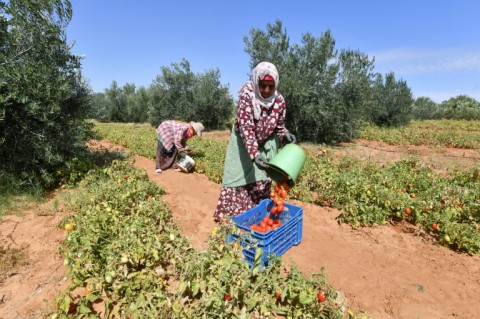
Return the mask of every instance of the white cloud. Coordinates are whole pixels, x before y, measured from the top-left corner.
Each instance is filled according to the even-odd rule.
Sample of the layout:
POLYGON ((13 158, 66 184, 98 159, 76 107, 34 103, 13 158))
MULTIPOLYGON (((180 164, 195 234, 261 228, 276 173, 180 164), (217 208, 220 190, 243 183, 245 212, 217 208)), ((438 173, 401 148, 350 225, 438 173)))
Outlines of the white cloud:
POLYGON ((405 75, 410 74, 417 74, 466 71, 471 72, 480 71, 480 51, 470 51, 455 49, 429 50, 397 49, 371 53, 370 56, 375 57, 375 65, 378 70, 383 70, 379 72, 389 72, 391 71, 405 75))

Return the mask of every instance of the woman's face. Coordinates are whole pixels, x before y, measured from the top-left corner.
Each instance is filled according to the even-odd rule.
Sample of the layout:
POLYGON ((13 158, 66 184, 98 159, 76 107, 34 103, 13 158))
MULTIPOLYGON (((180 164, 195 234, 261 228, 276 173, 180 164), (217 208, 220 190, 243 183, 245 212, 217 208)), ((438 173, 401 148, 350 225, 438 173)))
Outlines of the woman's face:
POLYGON ((187 138, 190 138, 196 135, 196 133, 192 126, 190 125, 189 124, 189 128, 187 132, 187 138))
POLYGON ((260 80, 259 83, 259 87, 260 93, 263 98, 267 98, 271 96, 275 91, 275 82, 272 80, 260 80))

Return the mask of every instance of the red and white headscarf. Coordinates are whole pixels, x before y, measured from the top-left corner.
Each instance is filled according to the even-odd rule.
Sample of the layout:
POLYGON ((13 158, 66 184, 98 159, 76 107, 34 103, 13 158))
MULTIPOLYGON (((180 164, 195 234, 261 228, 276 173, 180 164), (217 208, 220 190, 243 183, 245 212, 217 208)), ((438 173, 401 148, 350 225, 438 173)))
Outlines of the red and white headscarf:
POLYGON ((239 92, 239 94, 248 94, 252 98, 254 115, 255 119, 259 120, 260 116, 261 108, 262 107, 269 109, 274 103, 277 93, 276 89, 278 88, 279 80, 279 75, 275 65, 269 62, 261 62, 252 70, 251 80, 246 82, 242 87, 239 92), (274 92, 271 96, 267 98, 262 98, 259 87, 259 81, 265 79, 265 76, 269 76, 273 78, 275 84, 275 88, 274 92))

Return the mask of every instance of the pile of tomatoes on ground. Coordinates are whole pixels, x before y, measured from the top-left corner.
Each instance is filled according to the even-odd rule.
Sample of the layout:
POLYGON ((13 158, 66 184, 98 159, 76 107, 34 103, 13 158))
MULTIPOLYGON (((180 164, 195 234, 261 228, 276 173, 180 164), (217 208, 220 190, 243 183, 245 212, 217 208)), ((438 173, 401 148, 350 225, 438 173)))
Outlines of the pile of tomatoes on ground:
POLYGON ((263 233, 266 233, 272 230, 274 230, 281 226, 280 216, 284 209, 285 200, 287 197, 291 189, 287 181, 277 181, 275 187, 270 193, 270 198, 274 204, 270 210, 270 215, 267 214, 262 221, 257 224, 253 224, 250 228, 255 231, 263 233))

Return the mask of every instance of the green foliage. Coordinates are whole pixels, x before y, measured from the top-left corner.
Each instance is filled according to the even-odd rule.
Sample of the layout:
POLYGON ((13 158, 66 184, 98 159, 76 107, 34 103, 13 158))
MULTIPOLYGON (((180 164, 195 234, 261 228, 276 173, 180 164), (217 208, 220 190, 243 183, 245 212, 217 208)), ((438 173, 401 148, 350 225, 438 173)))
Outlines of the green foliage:
POLYGON ((211 70, 201 74, 196 75, 195 82, 192 92, 192 103, 191 107, 195 110, 195 114, 192 120, 202 122, 208 130, 222 129, 226 128, 225 124, 234 114, 234 109, 233 100, 228 91, 228 87, 223 87, 220 82, 220 72, 217 70, 211 70))
POLYGON ((443 114, 439 109, 437 103, 427 97, 420 97, 415 100, 412 109, 412 119, 424 120, 429 119, 441 118, 443 114))
POLYGON ((92 111, 91 112, 91 118, 97 120, 101 122, 109 122, 110 120, 109 112, 108 107, 109 103, 107 99, 107 97, 105 93, 92 93, 90 97, 90 103, 92 111))
MULTIPOLYGON (((148 158, 154 159, 156 150, 156 134, 154 129, 149 125, 141 125, 143 126, 129 124, 107 123, 95 123, 94 130, 102 137, 114 143, 122 145, 132 150, 137 154, 141 155, 148 158)), ((196 172, 204 174, 211 180, 217 183, 221 182, 223 174, 223 168, 226 151, 227 141, 215 141, 197 137, 188 140, 188 145, 195 150, 196 172)))
POLYGON ((413 99, 411 91, 404 80, 395 80, 395 76, 393 72, 390 73, 386 74, 384 83, 382 75, 378 74, 372 88, 374 97, 374 107, 370 115, 372 122, 379 126, 384 126, 389 127, 394 126, 402 126, 408 124, 411 118, 413 103, 413 99))
POLYGON ((441 103, 439 107, 443 112, 443 118, 450 119, 456 119, 458 120, 463 119, 472 120, 476 120, 480 119, 480 102, 476 101, 476 100, 465 95, 458 95, 460 96, 450 98, 450 99, 441 103))
POLYGON ((473 98, 463 95, 459 95, 459 96, 451 98, 439 104, 436 103, 429 98, 425 97, 416 98, 412 111, 412 118, 422 120, 429 119, 441 119, 464 120, 480 120, 480 103, 473 98))
POLYGON ((72 15, 71 7, 69 1, 44 1, 12 0, 0 7, 1 19, 0 30, 2 42, 0 48, 0 131, 2 132, 0 142, 0 177, 11 175, 17 179, 17 183, 12 183, 14 190, 50 187, 57 183, 53 172, 65 165, 66 161, 85 149, 85 142, 89 137, 89 127, 84 120, 89 115, 88 100, 89 89, 79 73, 80 57, 70 54, 70 47, 66 42, 64 31, 72 15))
POLYGON ((133 94, 128 95, 127 100, 128 114, 128 118, 130 122, 139 123, 146 123, 148 119, 148 111, 151 101, 149 93, 147 89, 143 87, 141 87, 133 94))
POLYGON ((232 116, 233 108, 233 101, 228 92, 228 87, 223 87, 219 81, 220 75, 219 70, 211 70, 202 74, 194 74, 190 69, 190 65, 188 61, 184 59, 178 64, 173 62, 170 68, 166 67, 162 67, 162 74, 158 76, 149 89, 152 100, 152 104, 149 114, 149 123, 155 126, 165 120, 174 119, 178 120, 202 122, 207 129, 217 129, 224 128, 224 123, 232 116))
POLYGON ((148 89, 141 87, 136 91, 134 84, 127 84, 120 88, 114 80, 111 86, 102 93, 95 93, 91 99, 93 118, 103 122, 116 122, 143 123, 148 122, 155 127, 164 120, 173 119, 177 120, 202 122, 207 129, 224 129, 227 122, 232 118, 234 109, 233 100, 228 91, 228 87, 222 86, 220 82, 220 72, 216 70, 210 70, 203 73, 195 74, 190 71, 189 61, 183 60, 179 64, 173 63, 171 67, 162 67, 162 74, 158 76, 148 89))
POLYGON ((134 84, 128 83, 121 87, 119 87, 116 81, 113 81, 110 87, 106 89, 103 93, 95 93, 91 95, 90 101, 92 108, 92 118, 102 122, 122 122, 145 123, 148 119, 148 111, 151 104, 151 99, 149 91, 143 87, 141 87, 137 90, 134 84))
POLYGON ((277 20, 274 24, 267 24, 266 31, 255 29, 250 30, 250 38, 245 37, 246 51, 250 56, 250 64, 252 68, 261 61, 270 61, 276 65, 280 74, 279 90, 284 96, 287 102, 287 115, 286 124, 288 128, 298 135, 299 140, 335 144, 339 142, 351 140, 357 136, 362 113, 371 103, 371 96, 369 86, 372 76, 371 71, 374 63, 365 55, 357 51, 343 50, 339 53, 335 48, 335 42, 329 30, 317 38, 308 32, 302 36, 302 43, 290 46, 286 30, 283 29, 281 20, 277 20))
MULTIPOLYGON (((438 239, 439 243, 470 253, 480 254, 480 212, 477 204, 480 198, 479 175, 480 167, 476 166, 464 171, 455 171, 451 177, 443 177, 414 158, 407 158, 395 163, 386 164, 380 167, 372 161, 359 161, 330 152, 325 151, 319 156, 318 149, 308 152, 302 175, 292 191, 290 197, 306 202, 335 207, 344 210, 338 221, 348 223, 355 227, 385 224, 404 220, 421 226, 423 230, 438 239), (438 223, 441 227, 438 231, 432 232, 432 223, 438 223), (413 211, 408 216, 403 210, 408 207, 413 211), (450 236, 450 242, 442 241, 444 235, 450 236)), ((447 143, 458 145, 467 145, 479 147, 480 122, 443 120, 441 121, 416 121, 406 127, 396 128, 380 128, 370 125, 362 138, 390 141, 396 140, 418 145, 423 142, 427 145, 447 143)), ((223 171, 223 164, 227 143, 200 138, 192 140, 192 146, 199 152, 195 156, 197 172, 205 174, 212 181, 220 184, 223 171)), ((127 145, 136 153, 153 155, 156 145, 143 136, 154 136, 152 127, 143 129, 127 126, 107 129, 108 124, 99 124, 98 128, 102 135, 118 144, 127 145)))
POLYGON ((195 77, 194 73, 190 71, 190 65, 188 61, 182 60, 179 64, 173 63, 171 68, 164 66, 161 68, 162 74, 158 75, 150 87, 152 94, 152 109, 150 113, 149 123, 155 126, 165 120, 171 119, 175 119, 187 121, 193 120, 195 114, 194 110, 191 106, 192 100, 192 91, 195 81, 195 77))
POLYGON ((380 141, 393 145, 426 145, 436 147, 450 147, 472 149, 480 149, 480 121, 438 120, 424 120, 422 121, 412 121, 408 126, 395 128, 379 127, 372 125, 364 125, 361 131, 360 138, 371 140, 380 141))
POLYGON ((171 212, 161 198, 163 191, 150 181, 143 170, 133 169, 128 161, 114 161, 111 166, 93 170, 81 183, 81 190, 70 195, 68 200, 71 210, 77 213, 65 217, 59 226, 64 228, 66 224, 73 225, 61 248, 71 281, 68 290, 56 299, 55 315, 62 317, 97 317, 99 309, 105 310, 101 317, 164 318, 248 318, 252 316, 272 317, 280 315, 290 318, 342 318, 345 300, 338 298, 338 292, 327 283, 325 273, 314 273, 309 277, 304 276, 295 266, 285 267, 278 258, 272 260, 271 264, 261 272, 259 263, 250 268, 244 260, 241 250, 224 242, 230 225, 213 228, 207 249, 201 252, 193 249, 174 223, 171 212), (316 296, 321 290, 326 299, 320 303, 316 296), (281 292, 280 300, 276 298, 276 292, 281 292))
POLYGON ((132 84, 127 84, 121 88, 118 85, 116 81, 113 81, 110 88, 106 89, 105 93, 107 104, 106 108, 109 121, 116 122, 128 122, 127 101, 129 94, 133 94, 135 90, 135 86, 132 84))

